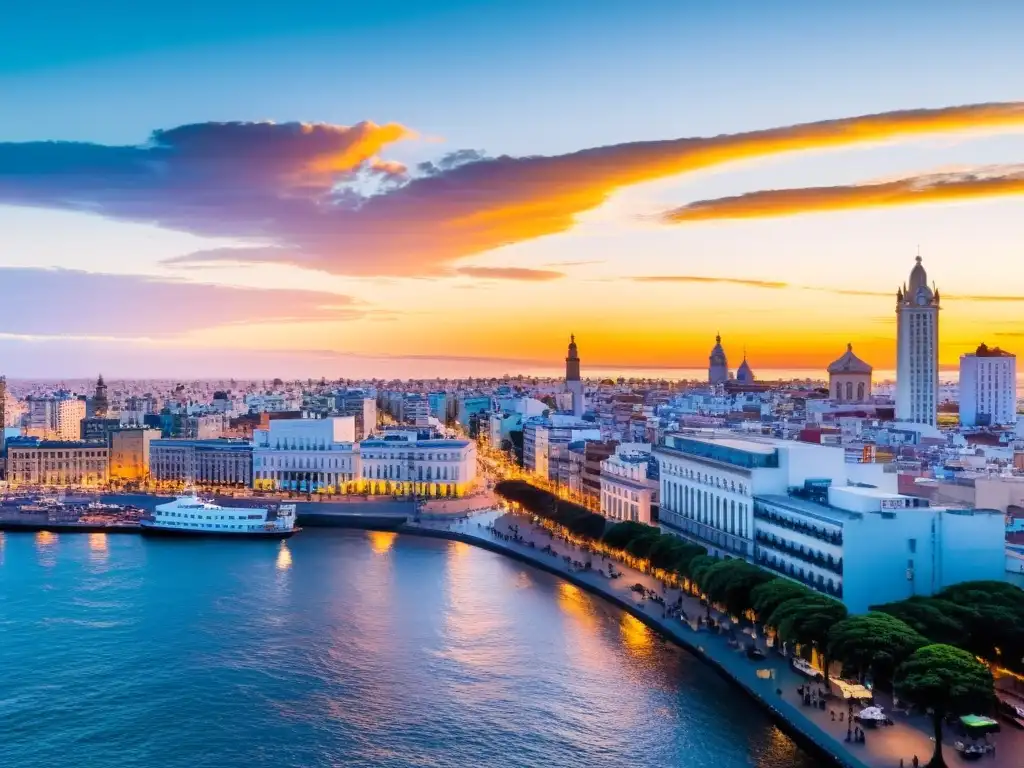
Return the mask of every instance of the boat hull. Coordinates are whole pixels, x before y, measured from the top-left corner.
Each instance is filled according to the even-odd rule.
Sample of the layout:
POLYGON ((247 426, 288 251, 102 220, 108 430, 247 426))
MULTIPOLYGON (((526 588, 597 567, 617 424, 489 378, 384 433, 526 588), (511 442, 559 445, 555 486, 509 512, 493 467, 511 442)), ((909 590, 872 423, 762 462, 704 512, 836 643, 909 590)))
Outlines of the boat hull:
POLYGON ((288 539, 302 529, 297 527, 289 530, 231 532, 227 531, 197 530, 177 529, 153 526, 141 526, 140 531, 143 536, 158 538, 212 538, 241 540, 260 539, 264 540, 271 539, 288 539))

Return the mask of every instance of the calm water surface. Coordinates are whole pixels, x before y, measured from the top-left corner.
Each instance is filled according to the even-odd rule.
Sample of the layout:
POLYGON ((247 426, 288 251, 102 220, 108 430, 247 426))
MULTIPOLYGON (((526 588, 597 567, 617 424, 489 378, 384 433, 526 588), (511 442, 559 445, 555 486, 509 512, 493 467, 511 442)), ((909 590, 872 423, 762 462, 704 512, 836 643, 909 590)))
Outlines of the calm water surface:
POLYGON ((527 768, 568 766, 808 768, 816 763, 769 723, 759 709, 685 652, 664 643, 630 616, 553 577, 468 545, 374 533, 307 531, 289 542, 151 541, 132 536, 0 534, 0 766, 47 766, 168 768, 286 766, 520 766, 527 768))

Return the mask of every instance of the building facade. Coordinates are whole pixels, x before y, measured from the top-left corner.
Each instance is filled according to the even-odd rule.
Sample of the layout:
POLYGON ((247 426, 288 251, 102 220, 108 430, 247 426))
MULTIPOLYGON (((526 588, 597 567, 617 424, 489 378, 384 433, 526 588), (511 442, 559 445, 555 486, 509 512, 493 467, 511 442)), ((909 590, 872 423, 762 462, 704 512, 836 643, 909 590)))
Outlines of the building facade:
POLYGON ((652 509, 657 505, 657 464, 653 462, 651 454, 645 451, 625 451, 611 456, 601 463, 600 486, 600 509, 603 516, 613 521, 632 521, 650 525, 653 521, 652 509))
POLYGON ((897 494, 880 465, 846 465, 843 449, 781 440, 704 434, 700 435, 671 435, 655 451, 661 470, 660 527, 706 546, 711 554, 743 558, 825 594, 841 599, 853 613, 866 612, 870 606, 916 595, 930 595, 950 585, 971 579, 1000 579, 1004 561, 1004 521, 998 510, 952 509, 930 506, 928 500, 897 494))
POLYGON ((225 439, 204 440, 166 439, 151 440, 149 461, 151 480, 176 486, 193 484, 218 486, 249 487, 252 482, 253 446, 250 442, 225 439))
POLYGON ((851 613, 864 613, 874 605, 933 594, 954 584, 970 580, 1000 580, 1004 564, 1004 524, 1002 514, 994 510, 956 509, 929 506, 926 500, 859 486, 829 486, 827 481, 811 481, 784 496, 755 497, 756 546, 754 560, 757 564, 843 601, 851 613))
POLYGON ((842 449, 785 440, 743 438, 727 433, 700 433, 693 435, 671 434, 653 451, 660 467, 660 524, 667 531, 685 536, 707 547, 711 554, 751 558, 754 550, 754 530, 753 501, 755 494, 785 494, 789 487, 801 485, 808 479, 845 477, 845 454, 842 449))
POLYGON ((335 408, 338 414, 344 416, 350 416, 354 417, 355 440, 362 440, 371 435, 377 426, 377 400, 373 397, 369 397, 362 389, 335 394, 335 408))
POLYGON ((477 475, 476 444, 468 440, 431 439, 425 440, 395 438, 366 440, 359 444, 359 490, 364 493, 384 495, 463 496, 475 486, 477 475))
POLYGON ((270 420, 266 429, 255 430, 253 434, 253 486, 258 489, 271 490, 285 490, 312 493, 339 493, 354 492, 359 473, 359 461, 354 439, 356 427, 356 416, 341 416, 322 419, 280 419, 270 420))
POLYGON ((602 439, 600 430, 594 423, 581 421, 567 414, 553 414, 547 418, 539 417, 527 419, 523 425, 523 439, 524 469, 545 479, 568 488, 570 484, 571 464, 568 444, 579 441, 594 441, 602 439))
POLYGON ((854 354, 852 344, 848 344, 846 351, 843 355, 828 366, 830 397, 835 401, 841 403, 864 403, 870 401, 872 390, 872 380, 873 368, 854 354))
POLYGON ((152 441, 160 439, 160 431, 155 429, 141 428, 125 428, 109 433, 109 474, 111 482, 128 483, 143 483, 150 479, 150 449, 152 441))
POLYGON ((921 257, 917 256, 909 281, 897 293, 897 354, 896 419, 936 426, 939 391, 938 365, 940 297, 938 290, 928 285, 927 273, 923 267, 921 257))
POLYGON ((119 418, 94 417, 90 417, 81 420, 80 425, 80 439, 87 441, 97 441, 108 442, 111 434, 119 429, 121 425, 119 418))
POLYGON ((80 424, 86 416, 86 401, 66 392, 60 392, 54 395, 32 396, 25 399, 28 409, 26 426, 29 433, 40 438, 65 441, 72 441, 80 439, 80 424))
POLYGON ((106 485, 108 478, 108 452, 106 443, 94 443, 40 440, 35 438, 14 438, 7 442, 7 477, 10 487, 29 486, 97 487, 106 485))
POLYGON ((1016 356, 997 347, 991 348, 982 343, 974 353, 962 355, 960 359, 959 378, 959 404, 960 422, 962 426, 1005 426, 1017 424, 1016 356))

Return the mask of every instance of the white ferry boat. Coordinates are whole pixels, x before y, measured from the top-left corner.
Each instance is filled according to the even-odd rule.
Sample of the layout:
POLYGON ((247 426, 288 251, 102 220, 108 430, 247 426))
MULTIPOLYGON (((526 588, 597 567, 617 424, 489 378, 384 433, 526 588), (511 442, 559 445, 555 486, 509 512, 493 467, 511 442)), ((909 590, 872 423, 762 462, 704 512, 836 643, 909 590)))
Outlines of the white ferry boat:
POLYGON ((300 529, 296 527, 296 508, 294 504, 282 504, 272 508, 243 508, 225 507, 200 498, 194 493, 157 506, 152 514, 143 517, 140 522, 142 534, 156 536, 206 536, 248 538, 288 538, 300 529))

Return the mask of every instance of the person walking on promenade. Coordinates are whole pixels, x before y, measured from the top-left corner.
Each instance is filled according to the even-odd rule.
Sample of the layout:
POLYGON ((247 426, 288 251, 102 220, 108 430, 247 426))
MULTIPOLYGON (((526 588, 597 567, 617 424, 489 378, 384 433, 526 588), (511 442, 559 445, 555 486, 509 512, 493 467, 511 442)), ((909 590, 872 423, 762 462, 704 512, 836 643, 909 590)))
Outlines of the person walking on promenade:
POLYGON ((920 762, 918 757, 915 753, 912 760, 912 764, 913 768, 919 768, 919 766, 920 762))

